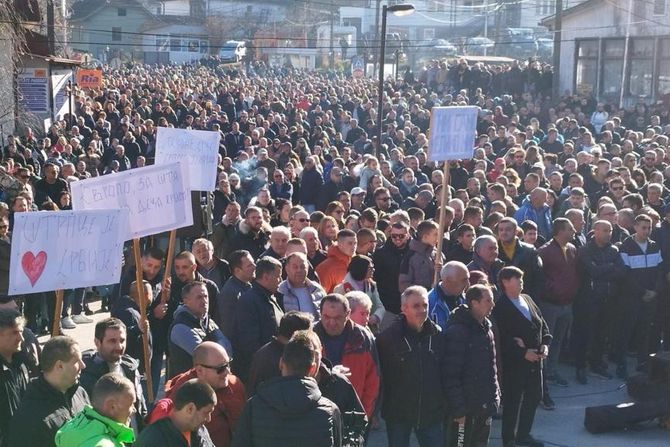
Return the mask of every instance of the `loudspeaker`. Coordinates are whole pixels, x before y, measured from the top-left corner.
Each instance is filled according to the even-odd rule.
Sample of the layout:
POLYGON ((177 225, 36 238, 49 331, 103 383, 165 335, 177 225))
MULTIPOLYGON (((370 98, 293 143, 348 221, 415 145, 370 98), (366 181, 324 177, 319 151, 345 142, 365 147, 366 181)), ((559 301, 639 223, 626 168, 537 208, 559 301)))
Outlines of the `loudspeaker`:
POLYGON ((630 376, 626 382, 628 393, 631 398, 637 402, 654 400, 663 395, 670 395, 670 381, 664 382, 653 381, 647 373, 637 373, 630 376))
POLYGON ((649 376, 652 381, 661 382, 670 382, 670 351, 663 351, 649 355, 649 376))
POLYGON ((585 412, 584 426, 589 432, 595 434, 624 429, 634 424, 650 420, 670 414, 670 395, 663 398, 645 402, 635 403, 622 403, 618 405, 609 405, 594 407, 586 407, 585 412))

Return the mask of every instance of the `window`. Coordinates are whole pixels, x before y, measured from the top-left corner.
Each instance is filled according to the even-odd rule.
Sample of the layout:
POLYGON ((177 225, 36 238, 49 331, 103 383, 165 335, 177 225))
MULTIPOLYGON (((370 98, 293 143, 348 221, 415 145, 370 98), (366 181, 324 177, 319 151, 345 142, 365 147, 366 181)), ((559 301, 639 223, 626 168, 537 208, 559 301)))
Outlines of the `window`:
POLYGON ((630 42, 630 73, 628 91, 629 95, 650 97, 652 94, 652 81, 653 65, 654 43, 653 39, 632 39, 630 42))
POLYGON ((666 4, 667 0, 653 0, 653 15, 660 16, 662 16, 666 14, 666 4))
POLYGON ((168 51, 170 43, 170 41, 169 36, 161 35, 157 36, 156 37, 156 51, 168 51))
POLYGON ((170 38, 170 51, 182 51, 181 38, 181 36, 177 35, 171 35, 170 38))
POLYGON ((670 38, 665 38, 660 41, 660 48, 659 71, 658 70, 659 75, 657 87, 657 92, 658 96, 662 96, 670 94, 670 38))
POLYGON ((595 40, 583 40, 577 42, 578 49, 577 56, 578 54, 575 82, 575 91, 583 93, 590 93, 594 92, 597 84, 598 64, 598 52, 599 42, 595 40))
POLYGON ((536 14, 541 15, 548 15, 554 13, 554 0, 536 0, 535 4, 536 4, 535 8, 536 14))
POLYGON ((435 37, 435 29, 433 28, 426 28, 423 30, 424 38, 425 40, 434 39, 435 37))
POLYGON ((112 27, 112 41, 122 41, 122 28, 120 27, 112 27))
POLYGON ((117 8, 117 15, 120 16, 127 16, 127 12, 126 8, 117 8))
POLYGON ((200 41, 198 40, 190 40, 188 43, 188 51, 191 52, 199 52, 200 50, 200 41))
POLYGON ((612 39, 604 41, 602 72, 601 94, 610 97, 617 97, 621 91, 623 64, 623 58, 625 50, 625 43, 624 39, 612 39))

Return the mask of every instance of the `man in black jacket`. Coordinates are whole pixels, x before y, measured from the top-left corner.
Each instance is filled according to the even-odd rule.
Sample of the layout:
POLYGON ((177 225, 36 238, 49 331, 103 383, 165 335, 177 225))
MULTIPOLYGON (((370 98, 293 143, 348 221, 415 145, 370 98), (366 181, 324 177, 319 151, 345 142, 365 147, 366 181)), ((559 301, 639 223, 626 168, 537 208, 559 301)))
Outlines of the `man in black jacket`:
POLYGON ((42 350, 40 365, 43 373, 29 384, 18 408, 11 421, 5 447, 22 447, 28 442, 32 445, 47 447, 56 445, 54 440, 57 430, 90 403, 88 393, 77 383, 84 365, 77 342, 69 336, 56 336, 47 341, 42 350))
POLYGON ((249 206, 244 213, 244 219, 239 223, 234 237, 231 243, 231 250, 246 250, 250 252, 255 259, 260 257, 265 250, 270 237, 263 228, 262 212, 260 208, 253 206, 249 206))
POLYGON ((413 431, 423 447, 443 447, 443 429, 444 405, 439 366, 442 350, 441 346, 440 328, 428 318, 428 291, 422 286, 409 286, 401 296, 401 316, 377 337, 377 344, 383 379, 383 394, 382 415, 386 421, 389 445, 395 447, 408 447, 411 434, 413 431))
POLYGON ((228 339, 232 340, 236 331, 236 308, 240 295, 251 287, 251 283, 255 276, 255 261, 249 252, 245 250, 239 250, 232 253, 229 258, 230 267, 232 274, 220 290, 219 294, 216 301, 218 309, 215 313, 215 320, 217 324, 228 339))
POLYGON ((496 413, 500 400, 500 391, 497 378, 495 343, 491 323, 488 318, 494 306, 493 295, 490 287, 477 284, 469 288, 466 294, 466 303, 455 309, 448 321, 444 334, 445 351, 441 367, 448 416, 445 423, 445 445, 450 447, 458 445, 459 429, 462 429, 465 445, 488 445, 492 415, 496 413))
POLYGON ((573 305, 573 313, 574 317, 572 335, 572 341, 575 354, 577 382, 587 384, 586 366, 588 361, 591 371, 598 376, 607 379, 612 378, 603 359, 604 350, 611 330, 616 305, 613 300, 617 296, 619 283, 626 271, 618 249, 611 242, 613 230, 612 224, 605 220, 597 220, 593 226, 593 238, 584 246, 579 249, 577 258, 579 269, 583 273, 581 287, 573 305))
POLYGON ((80 382, 82 387, 91 395, 95 384, 103 375, 111 372, 121 374, 134 384, 136 397, 135 404, 135 414, 130 420, 130 425, 137 435, 143 426, 142 422, 147 413, 147 407, 141 383, 141 375, 138 370, 139 362, 125 353, 126 347, 127 331, 123 322, 116 318, 107 318, 98 322, 95 327, 95 341, 96 350, 88 350, 83 353, 83 361, 86 366, 81 375, 80 382))
POLYGON ((173 396, 174 408, 168 417, 162 418, 145 428, 135 442, 134 447, 181 447, 187 445, 191 447, 215 447, 204 424, 209 420, 217 402, 216 394, 210 385, 199 379, 191 379, 180 387, 173 396), (184 433, 189 433, 190 442, 186 442, 184 433))
POLYGON ((321 357, 321 344, 317 335, 311 331, 297 331, 286 345, 280 363, 282 377, 274 378, 263 383, 258 389, 257 395, 251 398, 244 407, 233 438, 233 447, 289 447, 307 445, 311 447, 342 447, 342 427, 340 411, 333 402, 322 396, 314 376, 319 368, 321 357))
POLYGON ((237 324, 237 329, 233 342, 234 353, 235 357, 234 363, 236 374, 246 383, 249 368, 253 354, 262 346, 269 341, 276 335, 283 312, 275 296, 278 286, 281 281, 281 263, 274 258, 264 257, 257 262, 255 274, 256 278, 251 288, 241 295, 236 308, 237 324))
POLYGON ((408 250, 410 237, 409 230, 409 226, 403 222, 397 222, 392 225, 389 239, 385 242, 383 246, 374 252, 373 257, 375 268, 374 275, 374 279, 378 286, 380 298, 387 312, 382 325, 382 329, 386 328, 394 318, 400 313, 401 307, 401 301, 397 278, 398 278, 400 270, 400 265, 408 250))
MULTIPOLYGON (((542 261, 534 247, 519 240, 517 236, 518 225, 515 219, 510 217, 506 217, 501 219, 497 226, 497 237, 499 245, 499 259, 503 261, 505 266, 514 266, 520 268, 524 273, 524 287, 523 291, 533 297, 538 297, 540 292, 543 281, 542 261)), ((488 279, 493 282, 497 282, 497 278, 493 277, 488 279)))
MULTIPOLYGON (((139 360, 139 370, 143 375, 145 371, 144 359, 143 342, 142 338, 145 333, 148 333, 148 337, 149 355, 151 356, 152 342, 151 332, 147 331, 148 327, 148 321, 141 318, 140 308, 138 304, 139 300, 136 283, 132 282, 129 289, 130 296, 125 295, 118 299, 114 304, 111 310, 110 316, 119 319, 126 325, 127 337, 126 353, 133 358, 139 360)), ((143 281, 144 291, 145 309, 153 299, 153 290, 149 281, 143 281)))

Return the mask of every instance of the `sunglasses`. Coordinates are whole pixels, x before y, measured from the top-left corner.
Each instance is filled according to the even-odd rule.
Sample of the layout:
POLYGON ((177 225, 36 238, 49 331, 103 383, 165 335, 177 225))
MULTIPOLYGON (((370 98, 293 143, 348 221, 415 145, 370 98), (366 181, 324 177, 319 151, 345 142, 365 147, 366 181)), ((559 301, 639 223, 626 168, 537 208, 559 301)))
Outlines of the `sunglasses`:
POLYGON ((403 240, 406 236, 405 234, 392 234, 389 236, 393 239, 403 240))
POLYGON ((309 219, 305 218, 302 218, 298 219, 294 219, 301 223, 304 223, 309 222, 309 219))
POLYGON ((217 366, 209 366, 211 365, 200 364, 202 367, 216 371, 217 374, 221 374, 225 372, 230 370, 230 362, 232 362, 232 358, 231 361, 225 364, 217 366))

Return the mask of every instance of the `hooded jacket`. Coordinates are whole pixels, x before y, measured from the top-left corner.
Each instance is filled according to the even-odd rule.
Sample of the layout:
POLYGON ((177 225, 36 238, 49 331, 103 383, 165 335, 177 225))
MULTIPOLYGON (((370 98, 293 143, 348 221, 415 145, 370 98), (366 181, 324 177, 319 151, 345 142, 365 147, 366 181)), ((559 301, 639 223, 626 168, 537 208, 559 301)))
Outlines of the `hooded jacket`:
POLYGON ((432 287, 434 279, 434 269, 436 252, 435 248, 418 240, 414 239, 409 242, 409 250, 403 259, 400 268, 398 280, 400 293, 411 285, 420 285, 428 289, 432 287))
POLYGON ((270 379, 259 386, 257 394, 248 401, 241 415, 233 440, 233 447, 342 447, 341 417, 339 409, 333 402, 323 397, 315 379, 308 377, 287 376, 270 379))
POLYGON ((277 293, 277 301, 284 312, 293 311, 291 310, 310 313, 316 321, 320 318, 319 305, 326 293, 319 283, 306 279, 306 283, 305 286, 311 298, 310 308, 300 308, 299 298, 297 296, 293 287, 287 279, 281 282, 279 285, 277 293))
POLYGON ((402 261, 409 249, 409 243, 406 243, 403 248, 398 248, 391 240, 387 240, 382 247, 375 251, 373 255, 373 259, 375 267, 374 279, 378 286, 380 298, 386 310, 395 314, 400 314, 400 293, 399 289, 398 278, 402 261))
POLYGON ((496 354, 491 322, 487 318, 481 324, 473 318, 467 305, 463 304, 453 311, 443 334, 445 350, 442 359, 442 374, 447 412, 452 417, 491 415, 495 413, 500 403, 500 391, 497 379, 496 354))
POLYGON ((43 447, 54 446, 54 438, 58 430, 84 408, 89 402, 89 397, 85 390, 77 383, 63 393, 56 389, 41 376, 30 382, 22 398, 21 403, 10 423, 7 440, 5 447, 23 447, 28 439, 34 445, 43 447))
POLYGON ((269 235, 265 228, 261 228, 259 232, 255 233, 251 231, 251 229, 245 220, 241 220, 237 227, 237 230, 233 238, 230 242, 230 252, 238 250, 246 250, 250 252, 254 259, 258 259, 263 252, 264 252, 269 241, 269 235))
POLYGON ((135 442, 135 437, 132 429, 128 426, 120 423, 101 415, 91 407, 87 405, 76 417, 65 424, 56 434, 55 441, 57 447, 124 447, 124 444, 129 444, 135 442))
POLYGON ((335 244, 328 247, 327 258, 316 267, 316 271, 323 287, 326 293, 332 293, 335 287, 342 282, 346 274, 351 258, 340 250, 335 244))

